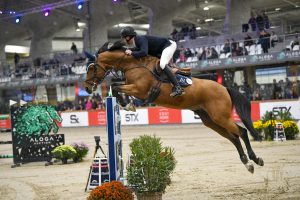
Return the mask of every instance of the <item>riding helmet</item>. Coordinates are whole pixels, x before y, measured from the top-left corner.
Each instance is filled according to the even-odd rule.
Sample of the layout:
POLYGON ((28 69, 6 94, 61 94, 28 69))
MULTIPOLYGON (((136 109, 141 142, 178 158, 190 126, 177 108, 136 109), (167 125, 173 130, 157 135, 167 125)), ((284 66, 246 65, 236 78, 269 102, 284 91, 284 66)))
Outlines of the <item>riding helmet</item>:
POLYGON ((122 37, 127 37, 128 36, 133 37, 137 35, 134 29, 135 28, 129 27, 131 26, 127 26, 123 28, 120 32, 120 33, 122 37))

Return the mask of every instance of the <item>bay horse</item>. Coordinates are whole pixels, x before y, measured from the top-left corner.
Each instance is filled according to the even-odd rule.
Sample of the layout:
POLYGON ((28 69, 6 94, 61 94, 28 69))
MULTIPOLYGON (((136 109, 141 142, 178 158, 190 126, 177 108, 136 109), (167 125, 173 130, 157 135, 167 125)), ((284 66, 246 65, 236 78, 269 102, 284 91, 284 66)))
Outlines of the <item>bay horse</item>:
POLYGON ((120 44, 115 43, 112 47, 107 42, 99 51, 97 56, 94 57, 95 61, 89 58, 90 63, 87 69, 87 75, 84 84, 87 92, 91 94, 112 70, 119 71, 123 71, 126 81, 124 85, 113 86, 113 90, 124 93, 142 100, 147 100, 151 97, 150 93, 156 90, 161 91, 151 100, 157 105, 177 109, 188 109, 199 115, 204 125, 212 129, 233 143, 239 153, 240 159, 250 173, 254 173, 254 167, 245 154, 239 138, 243 140, 245 144, 249 158, 255 162, 258 166, 263 166, 264 162, 262 158, 256 156, 251 146, 247 133, 247 128, 255 140, 260 140, 259 135, 253 126, 251 119, 251 105, 248 99, 237 91, 223 86, 215 81, 192 78, 192 85, 185 88, 185 95, 174 98, 169 96, 172 89, 171 83, 162 83, 156 79, 153 73, 155 66, 159 64, 159 59, 151 56, 147 56, 143 58, 137 59, 132 56, 126 55, 120 44), (236 111, 246 128, 244 128, 234 122, 232 115, 232 110, 234 106, 236 111))

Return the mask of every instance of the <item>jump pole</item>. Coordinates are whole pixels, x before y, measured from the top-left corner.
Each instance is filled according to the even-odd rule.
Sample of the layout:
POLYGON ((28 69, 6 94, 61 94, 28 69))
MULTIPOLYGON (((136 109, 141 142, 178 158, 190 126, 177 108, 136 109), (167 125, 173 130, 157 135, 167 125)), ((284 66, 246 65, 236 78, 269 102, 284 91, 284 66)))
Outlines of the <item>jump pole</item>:
POLYGON ((117 181, 121 181, 121 177, 123 177, 123 171, 122 150, 121 125, 120 108, 116 101, 116 97, 112 97, 110 96, 106 98, 106 117, 107 123, 106 127, 108 136, 108 153, 109 173, 110 181, 117 180, 117 181))

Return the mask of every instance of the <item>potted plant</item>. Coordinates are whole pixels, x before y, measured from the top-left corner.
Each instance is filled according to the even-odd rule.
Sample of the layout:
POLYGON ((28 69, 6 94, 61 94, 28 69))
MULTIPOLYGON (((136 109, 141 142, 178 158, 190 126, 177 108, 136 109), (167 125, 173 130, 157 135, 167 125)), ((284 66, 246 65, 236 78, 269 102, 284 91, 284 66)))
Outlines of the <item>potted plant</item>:
POLYGON ((89 150, 88 146, 84 143, 82 142, 78 143, 74 142, 76 143, 72 143, 71 146, 76 150, 76 154, 73 159, 74 162, 78 162, 83 160, 83 156, 84 158, 87 154, 89 150))
POLYGON ((287 120, 289 121, 285 121, 284 120, 283 125, 285 131, 286 139, 295 139, 298 133, 299 133, 299 129, 296 123, 297 122, 295 122, 291 120, 287 120))
POLYGON ((86 199, 89 200, 133 200, 134 198, 131 190, 127 188, 120 182, 116 181, 112 181, 112 182, 105 183, 100 186, 97 187, 91 191, 89 197, 86 199))
POLYGON ((67 164, 67 160, 70 159, 74 158, 75 154, 76 156, 76 151, 72 146, 68 145, 62 145, 57 147, 51 152, 56 159, 62 160, 63 165, 64 164, 67 164))
POLYGON ((137 196, 138 200, 157 199, 157 200, 162 199, 162 195, 165 191, 166 187, 172 182, 170 176, 173 171, 175 167, 176 163, 174 156, 174 152, 173 148, 169 147, 163 147, 162 144, 161 139, 154 136, 149 136, 145 135, 138 138, 136 138, 129 144, 132 155, 130 158, 130 162, 127 168, 127 177, 129 185, 134 189, 137 196))

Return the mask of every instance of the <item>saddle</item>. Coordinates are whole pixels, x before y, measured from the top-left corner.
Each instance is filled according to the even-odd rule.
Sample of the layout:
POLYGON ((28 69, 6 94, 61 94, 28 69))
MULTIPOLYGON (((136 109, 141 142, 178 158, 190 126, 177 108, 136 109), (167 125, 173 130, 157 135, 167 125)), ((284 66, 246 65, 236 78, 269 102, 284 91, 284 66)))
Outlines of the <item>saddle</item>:
MULTIPOLYGON (((191 68, 179 68, 173 63, 171 64, 169 64, 179 83, 182 87, 186 87, 192 84, 191 73, 191 68)), ((157 80, 158 80, 164 83, 170 83, 169 79, 168 78, 163 72, 159 64, 159 62, 157 62, 157 63, 153 70, 153 73, 157 80)))

